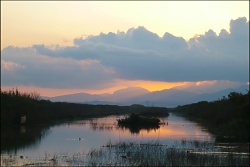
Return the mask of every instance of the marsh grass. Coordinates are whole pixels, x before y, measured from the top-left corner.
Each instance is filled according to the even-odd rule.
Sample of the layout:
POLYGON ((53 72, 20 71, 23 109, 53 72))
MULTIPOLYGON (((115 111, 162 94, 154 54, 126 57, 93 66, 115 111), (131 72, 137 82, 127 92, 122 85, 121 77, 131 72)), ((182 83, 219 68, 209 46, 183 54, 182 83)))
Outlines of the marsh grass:
MULTIPOLYGON (((76 153, 72 155, 62 153, 58 154, 51 155, 47 154, 42 158, 35 160, 33 160, 28 163, 24 163, 21 165, 32 166, 249 166, 249 153, 242 154, 235 152, 231 151, 227 152, 221 152, 219 148, 212 143, 205 141, 192 141, 183 140, 175 142, 177 143, 170 147, 170 146, 161 144, 157 141, 153 141, 145 143, 139 142, 114 142, 108 141, 106 144, 99 148, 94 148, 86 153, 76 153)), ((2 155, 1 162, 1 166, 15 166, 15 164, 21 164, 20 162, 18 163, 18 157, 12 157, 12 161, 8 156, 3 157, 2 155)))
POLYGON ((156 129, 160 128, 160 123, 161 125, 160 119, 155 117, 142 116, 141 114, 135 113, 131 113, 130 115, 122 119, 117 119, 118 125, 119 127, 124 129, 127 128, 129 129, 132 134, 134 133, 138 134, 140 131, 140 130, 144 129, 148 130, 148 131, 152 129, 156 129))
POLYGON ((106 145, 99 149, 94 150, 95 154, 90 157, 89 166, 153 166, 248 166, 249 160, 249 154, 247 155, 234 154, 233 152, 230 152, 222 154, 214 154, 220 150, 214 147, 213 143, 196 141, 187 141, 183 140, 181 144, 185 147, 178 147, 174 146, 170 147, 161 144, 156 141, 145 143, 123 142, 113 143, 109 141, 106 145))

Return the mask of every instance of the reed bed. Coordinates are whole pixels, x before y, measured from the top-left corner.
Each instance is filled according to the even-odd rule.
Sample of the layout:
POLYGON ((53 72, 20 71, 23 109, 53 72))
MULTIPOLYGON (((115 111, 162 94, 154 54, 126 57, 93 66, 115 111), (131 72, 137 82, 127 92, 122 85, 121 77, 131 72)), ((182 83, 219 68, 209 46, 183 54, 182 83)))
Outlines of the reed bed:
POLYGON ((178 166, 176 167, 186 166, 249 166, 249 153, 240 153, 231 151, 223 152, 212 143, 204 141, 190 141, 182 140, 180 141, 176 141, 176 145, 171 146, 160 144, 159 142, 155 141, 145 143, 137 142, 114 142, 108 141, 105 145, 98 148, 94 148, 86 153, 78 153, 71 155, 64 153, 51 155, 47 154, 43 157, 35 160, 29 160, 20 162, 20 157, 11 156, 12 158, 2 155, 1 160, 1 166, 70 166, 139 166, 178 166))

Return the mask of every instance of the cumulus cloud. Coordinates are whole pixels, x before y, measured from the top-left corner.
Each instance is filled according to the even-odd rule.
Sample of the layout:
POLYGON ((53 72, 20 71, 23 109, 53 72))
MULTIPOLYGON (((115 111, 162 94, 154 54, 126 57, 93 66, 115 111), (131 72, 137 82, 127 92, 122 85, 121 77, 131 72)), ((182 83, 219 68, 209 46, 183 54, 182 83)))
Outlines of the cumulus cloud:
POLYGON ((6 70, 2 72, 4 81, 9 83, 37 84, 40 86, 59 86, 64 87, 68 86, 77 87, 89 87, 93 86, 104 87, 110 84, 112 79, 140 80, 173 81, 192 81, 215 80, 226 80, 244 82, 249 82, 249 23, 245 17, 230 21, 230 33, 224 29, 217 35, 213 30, 209 30, 186 41, 182 37, 178 37, 166 32, 162 38, 155 33, 148 31, 145 27, 131 28, 126 32, 108 33, 106 34, 102 33, 96 36, 89 36, 85 38, 78 38, 74 39, 74 46, 68 46, 51 48, 44 45, 34 45, 29 48, 5 48, 2 52, 2 59, 6 62, 11 62, 26 68, 13 72, 6 70), (14 74, 20 76, 18 79, 14 77, 14 74), (23 77, 21 82, 20 77, 23 77))
POLYGON ((230 35, 231 33, 233 37, 243 37, 247 38, 250 37, 245 35, 248 34, 249 34, 249 24, 245 24, 247 23, 247 21, 246 17, 241 17, 243 18, 239 18, 235 20, 231 20, 230 23, 230 35))
MULTIPOLYGON (((224 29, 222 29, 218 37, 213 30, 210 30, 203 35, 199 35, 201 36, 189 40, 193 42, 193 46, 199 46, 199 48, 203 48, 205 52, 197 53, 197 52, 193 54, 206 55, 204 60, 208 63, 202 63, 206 66, 212 67, 210 75, 213 75, 214 79, 241 81, 249 81, 249 21, 248 23, 245 17, 243 18, 239 18, 235 20, 230 20, 230 32, 228 32, 224 29)), ((199 58, 204 57, 203 55, 199 58)))

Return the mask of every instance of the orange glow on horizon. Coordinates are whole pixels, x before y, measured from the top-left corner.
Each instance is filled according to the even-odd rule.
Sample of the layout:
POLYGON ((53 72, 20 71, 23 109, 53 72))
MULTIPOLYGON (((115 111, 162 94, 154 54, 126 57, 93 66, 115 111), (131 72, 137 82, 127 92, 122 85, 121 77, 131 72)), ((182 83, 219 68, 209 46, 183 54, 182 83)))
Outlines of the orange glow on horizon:
POLYGON ((184 86, 187 82, 171 82, 157 81, 141 80, 127 80, 117 79, 116 81, 116 85, 119 85, 124 87, 125 88, 130 86, 134 86, 141 87, 148 90, 152 92, 153 91, 158 91, 166 89, 170 89, 174 87, 180 86, 184 86))
POLYGON ((186 84, 186 82, 169 82, 153 81, 135 80, 131 80, 133 81, 128 80, 116 79, 113 87, 111 87, 103 89, 69 89, 49 88, 45 88, 34 86, 25 86, 21 85, 15 86, 1 86, 1 90, 10 90, 14 88, 18 88, 19 91, 24 92, 36 92, 40 94, 42 96, 46 96, 50 97, 63 95, 70 94, 79 93, 100 94, 109 93, 111 94, 120 89, 124 89, 125 88, 134 86, 139 87, 141 87, 150 91, 157 91, 165 89, 170 89, 177 86, 182 86, 186 84))
POLYGON ((69 94, 82 93, 99 94, 112 92, 114 88, 110 88, 103 90, 97 90, 79 89, 69 89, 51 88, 45 88, 33 86, 24 86, 21 85, 17 86, 1 86, 1 90, 3 91, 10 90, 17 88, 20 92, 25 92, 27 93, 32 92, 36 92, 40 94, 40 96, 46 96, 51 97, 64 95, 69 94))
MULTIPOLYGON (((198 88, 202 89, 204 88, 205 89, 213 86, 219 83, 217 82, 220 82, 216 80, 208 81, 186 82, 166 82, 160 81, 138 80, 129 80, 117 79, 112 82, 114 82, 112 87, 110 87, 102 89, 95 89, 73 88, 69 89, 57 88, 44 88, 36 86, 25 86, 21 85, 11 86, 1 86, 1 90, 6 91, 4 90, 9 90, 13 89, 18 88, 19 91, 28 93, 31 92, 36 92, 40 94, 40 96, 46 96, 51 97, 64 95, 69 94, 81 93, 98 94, 110 93, 111 94, 118 90, 127 88, 128 87, 140 87, 146 89, 151 92, 156 91, 160 91, 166 89, 170 89, 174 88, 182 90, 194 90, 198 88)), ((229 81, 222 81, 226 83, 229 81)), ((247 84, 249 85, 249 81, 247 84)))

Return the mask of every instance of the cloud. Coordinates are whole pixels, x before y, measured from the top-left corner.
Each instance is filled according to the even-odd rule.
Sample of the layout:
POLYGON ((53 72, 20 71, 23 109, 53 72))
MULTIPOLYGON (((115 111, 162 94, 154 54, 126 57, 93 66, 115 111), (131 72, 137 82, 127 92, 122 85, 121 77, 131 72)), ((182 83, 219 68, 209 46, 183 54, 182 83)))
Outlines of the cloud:
POLYGON ((1 61, 1 64, 2 70, 8 71, 12 71, 17 70, 21 68, 25 68, 24 67, 16 63, 9 61, 3 61, 5 60, 1 61))
POLYGON ((114 70, 111 68, 103 66, 98 60, 76 60, 71 58, 53 57, 39 54, 32 48, 20 48, 8 47, 2 51, 2 61, 1 68, 2 85, 26 85, 43 87, 60 88, 90 88, 101 89, 113 84, 109 81, 116 75, 114 70), (14 63, 14 61, 19 63, 14 63))
POLYGON ((231 20, 230 23, 230 34, 234 37, 242 37, 244 38, 245 36, 245 39, 249 37, 250 36, 246 36, 244 35, 249 34, 249 24, 245 24, 247 23, 247 21, 246 17, 241 17, 243 18, 239 18, 235 20, 231 20))
POLYGON ((12 83, 33 84, 38 84, 39 86, 62 87, 97 87, 99 88, 111 85, 113 79, 138 80, 165 81, 169 82, 219 80, 225 80, 241 82, 249 82, 249 23, 245 17, 230 21, 230 33, 224 29, 217 35, 213 30, 209 30, 203 34, 197 35, 186 42, 182 37, 178 37, 166 32, 162 38, 155 33, 148 31, 145 27, 131 28, 127 32, 107 33, 108 34, 101 33, 96 36, 89 36, 85 38, 74 38, 74 46, 58 46, 54 48, 43 45, 34 45, 28 48, 19 48, 9 47, 2 50, 2 59, 5 63, 10 62, 25 68, 15 71, 9 71, 5 69, 3 72, 3 83, 8 84, 12 83))
POLYGON ((188 40, 193 43, 193 47, 189 50, 196 47, 203 48, 203 52, 198 51, 193 54, 200 54, 199 58, 204 58, 200 61, 207 61, 207 63, 203 62, 202 64, 208 67, 211 67, 211 73, 207 74, 212 76, 216 80, 222 79, 221 80, 246 81, 250 80, 249 79, 249 21, 248 23, 245 17, 243 18, 239 18, 235 20, 230 20, 230 32, 228 32, 224 29, 222 29, 218 37, 213 30, 210 30, 203 35, 201 35, 198 37, 188 40), (201 54, 206 55, 205 57, 201 54))
POLYGON ((191 82, 186 82, 185 84, 178 86, 175 87, 176 89, 188 91, 199 93, 214 93, 227 88, 236 88, 242 86, 242 83, 240 82, 231 81, 219 80, 209 80, 209 81, 191 82))

